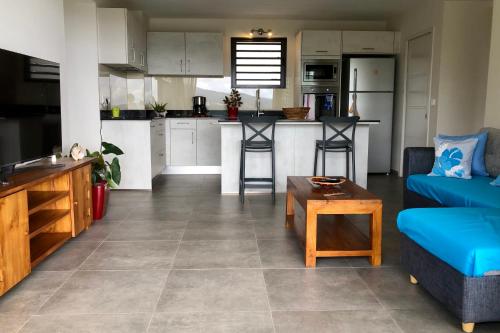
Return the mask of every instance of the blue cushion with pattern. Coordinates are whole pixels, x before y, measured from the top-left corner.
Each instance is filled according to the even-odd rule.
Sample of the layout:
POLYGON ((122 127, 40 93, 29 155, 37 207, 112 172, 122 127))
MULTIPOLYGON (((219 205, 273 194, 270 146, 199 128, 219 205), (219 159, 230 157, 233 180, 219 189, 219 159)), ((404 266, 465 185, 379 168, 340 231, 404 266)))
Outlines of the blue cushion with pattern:
POLYGON ((466 179, 471 179, 471 171, 473 154, 478 141, 478 138, 472 138, 460 141, 450 140, 446 140, 438 138, 434 138, 435 146, 435 160, 433 168, 429 176, 435 176, 452 177, 466 179))

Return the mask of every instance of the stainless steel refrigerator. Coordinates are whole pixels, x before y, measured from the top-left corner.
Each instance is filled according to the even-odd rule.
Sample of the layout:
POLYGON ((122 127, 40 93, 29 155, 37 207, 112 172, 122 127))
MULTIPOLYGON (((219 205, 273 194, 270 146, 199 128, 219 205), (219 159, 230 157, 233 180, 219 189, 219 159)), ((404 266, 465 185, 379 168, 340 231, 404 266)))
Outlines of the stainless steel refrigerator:
POLYGON ((395 61, 394 57, 356 57, 344 57, 343 62, 341 97, 341 115, 346 116, 354 97, 356 100, 357 110, 361 120, 380 120, 380 124, 376 125, 370 125, 369 140, 368 173, 389 173, 391 168, 392 132, 395 74, 395 61))

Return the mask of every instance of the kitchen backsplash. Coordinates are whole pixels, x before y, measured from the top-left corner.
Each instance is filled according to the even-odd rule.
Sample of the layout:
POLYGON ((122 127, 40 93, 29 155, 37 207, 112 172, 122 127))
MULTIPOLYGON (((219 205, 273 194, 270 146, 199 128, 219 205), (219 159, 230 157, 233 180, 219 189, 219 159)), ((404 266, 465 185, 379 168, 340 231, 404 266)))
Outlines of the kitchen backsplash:
MULTIPOLYGON (((109 108, 117 106, 123 109, 148 109, 149 104, 155 101, 167 103, 167 109, 178 110, 190 110, 192 106, 192 96, 206 96, 208 110, 224 110, 225 106, 222 102, 223 97, 229 94, 231 87, 231 77, 211 78, 179 77, 167 77, 161 76, 155 77, 145 76, 139 73, 121 73, 101 64, 99 79, 101 110, 103 109, 107 98, 110 103, 109 108)), ((261 109, 266 110, 278 110, 284 107, 293 106, 293 90, 288 83, 288 89, 261 89, 261 109)), ((243 102, 241 110, 255 110, 256 106, 255 95, 256 89, 239 89, 243 102)))

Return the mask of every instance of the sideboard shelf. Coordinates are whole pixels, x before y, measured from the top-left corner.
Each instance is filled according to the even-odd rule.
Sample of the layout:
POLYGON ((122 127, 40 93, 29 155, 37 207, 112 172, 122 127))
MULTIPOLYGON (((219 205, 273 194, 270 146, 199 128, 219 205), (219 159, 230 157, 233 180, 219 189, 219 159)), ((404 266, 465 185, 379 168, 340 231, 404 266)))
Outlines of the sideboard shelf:
POLYGON ((48 209, 46 210, 42 210, 34 214, 30 215, 29 220, 29 231, 30 239, 45 231, 49 229, 55 224, 62 219, 70 215, 70 209, 48 209))
POLYGON ((65 242, 71 238, 71 232, 63 232, 61 233, 42 233, 31 239, 30 244, 31 267, 33 268, 49 255, 51 254, 64 244, 65 242))
POLYGON ((48 206, 57 201, 68 196, 70 192, 66 191, 28 191, 28 201, 29 215, 36 213, 48 206))

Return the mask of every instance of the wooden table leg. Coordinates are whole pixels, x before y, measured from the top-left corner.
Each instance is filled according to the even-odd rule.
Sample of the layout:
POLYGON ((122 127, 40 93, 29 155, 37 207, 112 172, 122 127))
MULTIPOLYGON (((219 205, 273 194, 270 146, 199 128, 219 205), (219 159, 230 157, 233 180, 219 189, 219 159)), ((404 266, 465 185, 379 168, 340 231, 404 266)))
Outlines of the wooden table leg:
POLYGON ((286 210, 286 219, 285 226, 288 228, 292 227, 294 222, 295 209, 294 208, 294 199, 293 192, 289 190, 288 192, 287 190, 286 210))
POLYGON ((381 266, 382 256, 382 205, 373 212, 371 217, 370 234, 371 247, 372 251, 372 256, 370 257, 370 261, 371 265, 376 266, 381 266))
POLYGON ((316 261, 317 239, 317 212, 312 208, 308 205, 307 209, 306 226, 306 233, 305 256, 305 267, 312 268, 316 267, 316 261))

